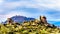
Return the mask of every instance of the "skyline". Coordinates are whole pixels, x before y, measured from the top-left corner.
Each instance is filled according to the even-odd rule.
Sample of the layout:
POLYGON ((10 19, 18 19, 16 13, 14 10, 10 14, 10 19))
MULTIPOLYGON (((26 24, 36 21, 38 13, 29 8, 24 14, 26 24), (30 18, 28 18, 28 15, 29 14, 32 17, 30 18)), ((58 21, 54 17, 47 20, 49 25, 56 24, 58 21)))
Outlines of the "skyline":
MULTIPOLYGON (((54 23, 56 22, 60 22, 60 0, 0 0, 0 22, 4 21, 8 18, 16 15, 19 15, 28 17, 39 18, 40 15, 42 15, 46 16, 48 21, 51 21, 54 23)), ((52 22, 50 22, 50 23, 51 23, 52 22)))

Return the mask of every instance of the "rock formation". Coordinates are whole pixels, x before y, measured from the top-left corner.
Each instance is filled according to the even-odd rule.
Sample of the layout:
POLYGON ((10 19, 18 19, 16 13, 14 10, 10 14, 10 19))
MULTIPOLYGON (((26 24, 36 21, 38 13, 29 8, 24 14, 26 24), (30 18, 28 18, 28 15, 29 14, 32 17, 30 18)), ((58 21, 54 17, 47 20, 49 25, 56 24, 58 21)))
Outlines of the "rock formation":
POLYGON ((57 27, 54 25, 52 25, 48 23, 45 16, 40 16, 40 24, 42 24, 48 27, 52 28, 53 27, 57 27))
POLYGON ((50 26, 52 25, 48 23, 46 17, 44 16, 40 16, 40 24, 47 26, 51 27, 50 26))
POLYGON ((13 21, 11 18, 8 18, 7 21, 7 23, 11 23, 12 25, 13 21))
POLYGON ((44 24, 48 23, 47 22, 46 17, 44 16, 40 16, 40 22, 44 24))

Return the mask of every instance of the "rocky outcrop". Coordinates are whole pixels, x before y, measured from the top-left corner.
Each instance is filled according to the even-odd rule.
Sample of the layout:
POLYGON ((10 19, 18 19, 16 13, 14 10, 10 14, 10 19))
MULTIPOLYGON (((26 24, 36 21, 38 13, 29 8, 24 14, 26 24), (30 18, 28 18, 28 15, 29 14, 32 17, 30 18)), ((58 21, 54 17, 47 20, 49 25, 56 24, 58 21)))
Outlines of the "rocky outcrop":
POLYGON ((47 24, 47 21, 45 16, 40 16, 40 22, 44 24, 47 24))
POLYGON ((39 23, 45 26, 49 27, 53 28, 51 27, 56 27, 56 26, 48 23, 46 17, 44 16, 40 16, 40 22, 39 23))
POLYGON ((13 23, 14 21, 10 18, 8 18, 7 21, 7 23, 13 23))
MULTIPOLYGON (((55 26, 48 23, 46 17, 44 16, 40 16, 40 19, 39 17, 40 20, 34 19, 36 20, 24 21, 23 24, 26 25, 34 25, 32 26, 39 25, 43 25, 49 27, 55 27, 55 26)), ((7 21, 7 23, 11 24, 15 24, 20 25, 20 23, 18 22, 16 22, 10 18, 8 18, 7 21)))

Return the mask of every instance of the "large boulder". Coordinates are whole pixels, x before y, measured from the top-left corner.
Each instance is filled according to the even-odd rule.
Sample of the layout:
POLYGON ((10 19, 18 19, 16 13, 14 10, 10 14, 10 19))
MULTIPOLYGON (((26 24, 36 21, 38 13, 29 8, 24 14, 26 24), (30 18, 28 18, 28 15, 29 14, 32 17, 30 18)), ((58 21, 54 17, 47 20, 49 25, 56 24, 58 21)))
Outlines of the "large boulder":
POLYGON ((47 22, 46 17, 44 16, 40 16, 40 22, 46 24, 47 22))
POLYGON ((52 25, 48 23, 46 17, 44 16, 40 16, 40 24, 41 24, 45 26, 52 27, 52 25))

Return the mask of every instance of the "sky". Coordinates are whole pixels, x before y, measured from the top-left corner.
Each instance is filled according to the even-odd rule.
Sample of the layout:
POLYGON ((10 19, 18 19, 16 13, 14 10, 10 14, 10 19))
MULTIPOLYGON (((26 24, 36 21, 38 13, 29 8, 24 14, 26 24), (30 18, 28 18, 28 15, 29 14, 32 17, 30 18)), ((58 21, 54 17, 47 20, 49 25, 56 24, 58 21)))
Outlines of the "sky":
MULTIPOLYGON (((19 15, 29 17, 36 18, 36 19, 40 17, 38 16, 42 16, 40 15, 45 16, 46 16, 49 23, 54 24, 55 22, 55 24, 60 22, 60 0, 0 0, 0 22, 7 20, 6 19, 16 15, 19 15)), ((58 25, 60 25, 59 23, 58 25)))

